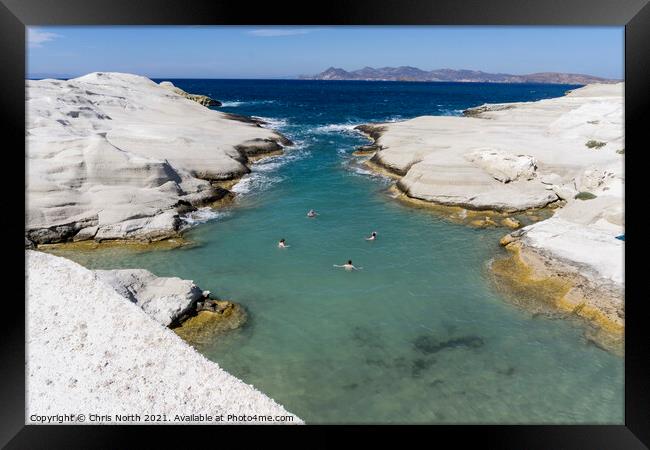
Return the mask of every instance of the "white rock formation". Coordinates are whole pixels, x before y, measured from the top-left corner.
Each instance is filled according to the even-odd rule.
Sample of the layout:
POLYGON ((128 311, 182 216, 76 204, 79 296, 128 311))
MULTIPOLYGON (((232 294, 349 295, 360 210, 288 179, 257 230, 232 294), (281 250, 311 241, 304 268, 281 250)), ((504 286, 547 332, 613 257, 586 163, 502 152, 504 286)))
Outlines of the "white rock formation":
POLYGON ((446 205, 456 205, 476 209, 514 211, 543 206, 559 198, 556 191, 565 192, 566 198, 580 189, 593 189, 591 184, 578 185, 585 170, 607 171, 614 178, 623 179, 623 156, 616 152, 624 148, 623 133, 623 83, 602 85, 591 85, 572 91, 563 97, 533 102, 487 105, 470 110, 470 117, 422 116, 407 121, 364 126, 369 135, 374 128, 375 144, 379 149, 372 158, 373 162, 403 176, 397 185, 409 196, 446 205), (603 145, 598 148, 587 148, 589 140, 603 145))
POLYGON ((532 102, 486 105, 468 110, 464 117, 419 117, 402 122, 368 125, 358 128, 375 140, 377 151, 371 161, 402 176, 396 186, 411 197, 444 205, 462 206, 466 208, 514 212, 546 205, 558 199, 566 200, 566 205, 556 211, 553 217, 513 232, 503 243, 518 241, 517 248, 525 250, 529 261, 539 261, 540 277, 548 275, 574 280, 575 287, 565 303, 580 308, 584 305, 599 311, 610 328, 622 329, 624 320, 624 269, 623 265, 624 243, 615 237, 624 232, 624 155, 623 84, 590 85, 572 91, 563 97, 532 102))
MULTIPOLYGON (((134 303, 125 299, 99 275, 67 259, 35 251, 26 251, 27 313, 26 423, 35 423, 31 415, 70 414, 84 414, 89 424, 90 414, 112 415, 112 423, 120 423, 116 415, 140 414, 142 422, 145 414, 165 414, 170 423, 182 423, 174 420, 176 415, 184 416, 201 414, 222 415, 225 422, 241 422, 247 419, 236 418, 228 420, 227 416, 291 415, 294 423, 301 423, 300 419, 287 412, 283 407, 259 391, 222 370, 217 364, 208 360, 182 341, 174 332, 158 323, 134 303)), ((154 287, 145 287, 145 291, 152 295, 154 287)), ((165 286, 158 286, 161 293, 165 286)))
MULTIPOLYGON (((615 283, 622 288, 624 281, 624 242, 614 238, 624 232, 623 180, 606 172, 598 171, 594 181, 590 177, 588 182, 589 190, 597 197, 587 200, 569 199, 567 205, 557 210, 551 218, 523 228, 521 240, 527 247, 537 249, 558 259, 571 262, 590 278, 608 280, 615 283)), ((593 174, 592 170, 588 170, 589 174, 593 174)), ((582 190, 587 190, 584 185, 582 190)))
POLYGON ((112 287, 118 294, 134 303, 145 311, 149 316, 162 325, 169 326, 185 312, 189 311, 203 295, 202 290, 190 280, 185 280, 175 277, 158 277, 145 269, 122 269, 120 270, 95 270, 98 279, 112 287))
POLYGON ((532 180, 535 176, 535 172, 537 168, 535 158, 527 155, 515 155, 498 150, 486 149, 473 152, 466 155, 467 159, 481 168, 498 181, 506 183, 520 179, 525 180, 532 180))
POLYGON ((209 109, 141 76, 117 73, 93 73, 75 79, 26 81, 27 207, 27 236, 35 243, 54 242, 71 239, 131 239, 154 240, 167 237, 178 230, 177 206, 186 208, 216 200, 223 195, 223 190, 213 187, 209 181, 235 178, 250 171, 246 165, 248 155, 277 150, 290 143, 282 136, 251 121, 209 109))
POLYGON ((169 81, 164 81, 159 84, 160 86, 170 90, 184 97, 194 101, 204 106, 221 106, 221 103, 205 95, 190 94, 183 90, 175 86, 169 81))

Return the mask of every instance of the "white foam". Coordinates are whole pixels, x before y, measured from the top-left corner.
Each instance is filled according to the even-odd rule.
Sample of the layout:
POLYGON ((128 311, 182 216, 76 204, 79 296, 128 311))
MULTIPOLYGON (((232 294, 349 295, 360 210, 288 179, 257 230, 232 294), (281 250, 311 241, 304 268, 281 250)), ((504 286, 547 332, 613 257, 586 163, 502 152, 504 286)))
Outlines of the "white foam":
POLYGON ((261 125, 266 128, 270 128, 275 129, 287 126, 289 122, 285 119, 275 118, 264 117, 260 116, 251 116, 253 117, 264 121, 266 124, 261 125))
POLYGON ((353 175, 358 176, 366 177, 370 177, 383 182, 390 183, 392 182, 392 179, 389 177, 380 173, 368 169, 355 163, 348 162, 345 166, 351 171, 353 175))
POLYGON ((271 161, 265 161, 261 163, 257 164, 253 167, 253 172, 269 172, 273 171, 286 164, 289 160, 285 158, 278 158, 271 161))
POLYGON ((251 165, 251 173, 245 176, 236 184, 230 190, 238 195, 261 192, 282 181, 286 178, 275 173, 279 168, 290 162, 304 158, 309 153, 301 150, 306 146, 306 141, 294 141, 294 146, 286 149, 284 154, 268 157, 251 165))
POLYGON ((238 101, 222 101, 221 104, 222 107, 237 107, 243 104, 244 104, 244 102, 238 101))
POLYGON ((377 175, 369 170, 358 167, 352 167, 353 172, 363 175, 377 175))
POLYGON ((254 172, 242 178, 238 183, 234 185, 231 191, 238 194, 245 194, 253 192, 258 193, 266 190, 272 186, 284 180, 284 178, 279 176, 268 176, 263 173, 254 172))
POLYGON ((463 109, 444 109, 446 110, 441 110, 440 116, 460 116, 463 111, 463 109))
POLYGON ((247 101, 237 100, 234 100, 230 101, 222 101, 222 107, 237 107, 242 105, 246 105, 265 104, 275 103, 275 100, 257 100, 247 101))
POLYGON ((316 127, 313 131, 317 133, 336 133, 340 132, 349 133, 359 133, 354 128, 360 124, 343 123, 345 124, 330 124, 316 127))
POLYGON ((209 207, 203 207, 188 213, 180 217, 184 223, 181 228, 184 229, 192 227, 197 225, 228 216, 230 213, 226 211, 217 211, 209 207))

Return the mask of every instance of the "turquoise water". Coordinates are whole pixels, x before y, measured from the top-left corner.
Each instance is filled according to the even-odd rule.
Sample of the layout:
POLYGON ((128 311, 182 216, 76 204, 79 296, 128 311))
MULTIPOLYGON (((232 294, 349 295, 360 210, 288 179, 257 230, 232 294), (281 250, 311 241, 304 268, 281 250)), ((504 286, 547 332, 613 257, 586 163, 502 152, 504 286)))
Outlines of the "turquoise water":
POLYGON ((143 267, 159 275, 188 278, 222 298, 241 302, 251 314, 248 325, 198 349, 231 373, 262 390, 309 423, 623 423, 623 360, 586 342, 580 323, 535 317, 501 298, 489 281, 487 263, 502 252, 497 242, 505 230, 479 230, 451 223, 428 211, 408 207, 389 197, 389 180, 368 173, 350 153, 367 140, 350 130, 354 123, 429 114, 458 114, 461 109, 488 101, 532 100, 560 95, 572 87, 392 83, 252 82, 189 80, 174 83, 190 92, 205 93, 225 101, 224 110, 274 119, 272 123, 297 143, 296 148, 255 166, 253 174, 236 188, 240 194, 233 206, 219 212, 214 219, 187 231, 187 237, 200 245, 194 247, 141 253, 113 249, 66 254, 92 268, 143 267), (350 259, 364 270, 350 272, 332 267, 350 259), (321 214, 313 220, 305 216, 311 207, 321 214), (277 249, 278 239, 285 238, 290 248, 277 249), (379 232, 376 242, 363 240, 373 231, 379 232))

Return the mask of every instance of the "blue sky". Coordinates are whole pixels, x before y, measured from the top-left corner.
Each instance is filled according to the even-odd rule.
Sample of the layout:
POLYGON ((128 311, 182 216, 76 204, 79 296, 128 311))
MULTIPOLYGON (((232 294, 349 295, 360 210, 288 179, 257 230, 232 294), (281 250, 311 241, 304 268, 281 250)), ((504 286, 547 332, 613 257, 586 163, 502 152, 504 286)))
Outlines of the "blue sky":
POLYGON ((281 78, 320 72, 331 66, 352 70, 366 66, 377 67, 407 65, 429 70, 441 68, 468 69, 518 74, 548 71, 581 73, 612 78, 624 78, 624 27, 483 27, 399 26, 387 27, 365 26, 346 27, 328 26, 256 26, 238 27, 195 26, 139 27, 82 27, 65 27, 29 27, 27 35, 27 77, 58 76, 65 77, 76 76, 95 71, 114 71, 135 73, 154 78, 281 78))

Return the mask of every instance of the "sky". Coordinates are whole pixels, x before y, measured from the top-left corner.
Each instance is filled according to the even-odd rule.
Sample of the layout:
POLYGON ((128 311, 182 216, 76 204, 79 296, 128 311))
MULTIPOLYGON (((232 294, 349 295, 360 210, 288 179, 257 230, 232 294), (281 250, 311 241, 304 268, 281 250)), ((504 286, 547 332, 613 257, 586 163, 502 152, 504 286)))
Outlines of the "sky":
POLYGON ((620 79, 624 77, 624 27, 536 27, 394 26, 390 27, 368 26, 285 26, 83 26, 29 27, 27 31, 27 78, 55 77, 68 78, 96 71, 111 71, 135 73, 152 78, 292 78, 319 73, 331 66, 352 70, 365 67, 412 66, 425 70, 444 68, 479 70, 494 73, 524 74, 538 72, 556 72, 577 73, 620 79))

